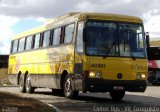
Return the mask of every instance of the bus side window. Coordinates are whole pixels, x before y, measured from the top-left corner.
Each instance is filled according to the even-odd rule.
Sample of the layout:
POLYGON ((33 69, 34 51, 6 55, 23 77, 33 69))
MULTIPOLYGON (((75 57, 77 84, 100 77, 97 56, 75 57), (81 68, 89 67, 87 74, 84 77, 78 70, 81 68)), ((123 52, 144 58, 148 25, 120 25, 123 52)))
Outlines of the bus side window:
POLYGON ((82 54, 83 52, 83 34, 84 22, 79 22, 78 24, 77 37, 76 48, 78 53, 82 54))
POLYGON ((14 41, 11 41, 10 53, 14 52, 13 51, 13 47, 14 41))
POLYGON ((24 50, 30 50, 32 46, 32 36, 28 36, 26 39, 26 49, 24 50))
POLYGON ((37 35, 36 33, 34 40, 33 49, 35 49, 39 48, 40 44, 40 33, 38 33, 37 35))
POLYGON ((53 43, 54 47, 56 45, 59 45, 60 41, 61 28, 58 28, 54 30, 53 43))
POLYGON ((19 52, 24 51, 25 42, 25 38, 21 38, 19 41, 18 53, 19 52))
POLYGON ((14 40, 13 42, 13 46, 11 51, 12 53, 16 53, 18 48, 18 40, 14 40))
POLYGON ((72 40, 74 32, 74 24, 72 24, 65 27, 64 43, 70 43, 72 40))
POLYGON ((50 38, 50 31, 47 31, 43 33, 43 40, 42 47, 48 47, 49 46, 50 38))

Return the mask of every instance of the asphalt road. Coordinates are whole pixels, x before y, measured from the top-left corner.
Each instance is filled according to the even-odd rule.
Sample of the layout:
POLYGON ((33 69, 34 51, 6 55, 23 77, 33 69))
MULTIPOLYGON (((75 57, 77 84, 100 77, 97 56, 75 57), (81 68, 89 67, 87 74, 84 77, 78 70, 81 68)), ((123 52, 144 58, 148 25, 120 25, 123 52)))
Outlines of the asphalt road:
POLYGON ((91 111, 98 112, 107 112, 105 111, 114 112, 160 112, 160 86, 149 86, 144 93, 133 93, 127 92, 125 96, 122 101, 116 102, 117 101, 112 101, 108 93, 80 93, 78 98, 75 100, 71 100, 60 96, 56 96, 52 95, 52 93, 50 89, 46 89, 40 88, 42 89, 36 89, 34 94, 23 94, 19 92, 19 88, 17 87, 0 87, 0 91, 3 91, 12 93, 17 94, 23 97, 30 98, 34 98, 39 100, 45 103, 52 105, 56 107, 60 110, 66 112, 87 112, 91 111))

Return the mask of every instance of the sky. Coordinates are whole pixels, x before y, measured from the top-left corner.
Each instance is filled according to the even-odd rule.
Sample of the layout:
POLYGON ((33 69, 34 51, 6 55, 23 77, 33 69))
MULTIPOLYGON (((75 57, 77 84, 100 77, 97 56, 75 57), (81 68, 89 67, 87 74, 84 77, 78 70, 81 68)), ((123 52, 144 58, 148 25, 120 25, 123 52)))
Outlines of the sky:
POLYGON ((47 19, 57 16, 65 14, 69 12, 94 12, 109 13, 122 14, 141 17, 143 19, 144 23, 145 31, 150 33, 150 37, 153 38, 159 38, 160 40, 160 0, 0 0, 0 55, 5 54, 9 54, 10 49, 11 37, 18 33, 22 32, 29 29, 39 26, 45 23, 47 19))

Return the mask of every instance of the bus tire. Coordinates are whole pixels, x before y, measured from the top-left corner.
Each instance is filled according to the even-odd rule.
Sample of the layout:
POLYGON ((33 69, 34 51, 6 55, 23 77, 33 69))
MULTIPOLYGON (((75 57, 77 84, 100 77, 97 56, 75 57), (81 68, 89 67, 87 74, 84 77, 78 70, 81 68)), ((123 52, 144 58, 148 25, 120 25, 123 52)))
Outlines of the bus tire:
POLYGON ((20 75, 19 80, 19 89, 21 93, 25 93, 26 92, 25 83, 24 75, 20 75))
POLYGON ((34 93, 35 88, 33 86, 32 88, 30 76, 28 75, 27 74, 25 82, 26 92, 29 93, 34 93))
POLYGON ((72 80, 70 75, 68 75, 65 77, 64 86, 64 93, 65 97, 72 99, 76 98, 78 95, 78 91, 74 91, 72 87, 72 81, 71 83, 72 80))
POLYGON ((111 96, 113 100, 118 101, 122 100, 123 96, 124 98, 125 92, 125 91, 116 90, 112 90, 111 92, 110 90, 110 96, 111 96))

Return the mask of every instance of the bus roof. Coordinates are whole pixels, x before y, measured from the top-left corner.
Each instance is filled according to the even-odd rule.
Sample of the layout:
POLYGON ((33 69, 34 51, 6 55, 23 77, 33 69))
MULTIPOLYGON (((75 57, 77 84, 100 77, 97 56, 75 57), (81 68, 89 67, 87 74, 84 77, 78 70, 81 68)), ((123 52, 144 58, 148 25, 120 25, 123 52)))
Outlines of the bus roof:
POLYGON ((79 12, 73 12, 60 16, 49 19, 44 25, 27 31, 20 33, 14 36, 13 39, 16 39, 31 35, 36 33, 44 31, 52 28, 57 27, 61 25, 67 24, 71 23, 75 21, 79 21, 87 19, 104 20, 114 21, 129 22, 138 23, 142 23, 142 19, 138 17, 125 15, 115 14, 99 13, 95 13, 79 12))

